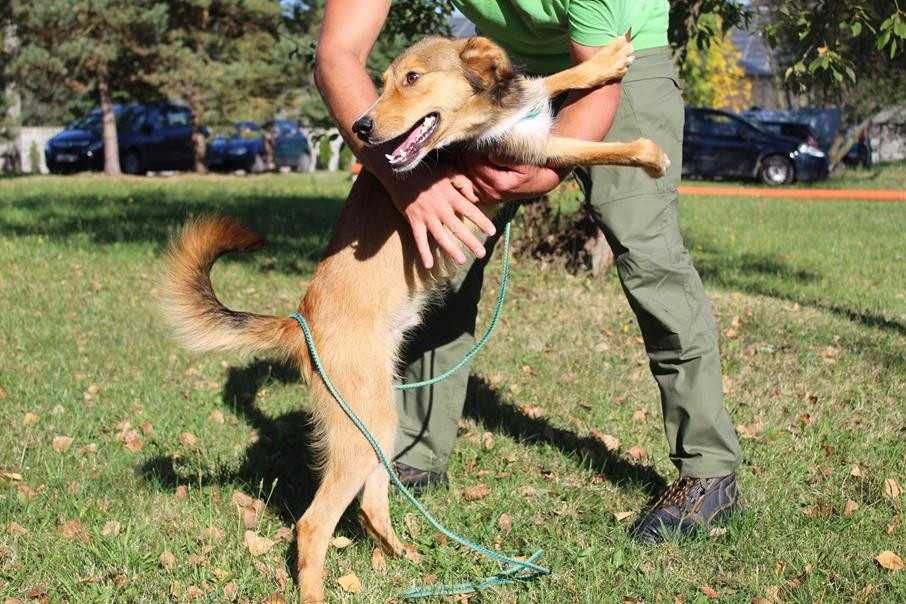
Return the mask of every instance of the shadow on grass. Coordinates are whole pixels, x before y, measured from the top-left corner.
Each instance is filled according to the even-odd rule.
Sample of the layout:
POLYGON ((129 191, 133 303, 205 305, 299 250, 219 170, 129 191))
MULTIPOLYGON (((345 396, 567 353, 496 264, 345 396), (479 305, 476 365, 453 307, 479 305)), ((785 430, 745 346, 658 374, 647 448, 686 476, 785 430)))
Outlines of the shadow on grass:
POLYGON ((266 269, 294 274, 311 270, 310 264, 320 258, 341 207, 339 197, 315 192, 303 193, 304 188, 300 186, 300 194, 277 194, 265 190, 225 191, 221 197, 214 189, 201 191, 141 190, 118 194, 77 194, 47 198, 38 194, 11 202, 7 207, 26 217, 22 221, 0 215, 0 236, 44 236, 50 238, 87 238, 92 244, 147 243, 161 250, 179 226, 189 217, 210 213, 221 213, 234 217, 266 238, 270 244, 258 256, 266 258, 266 269), (299 266, 300 260, 309 266, 299 266))
POLYGON ((530 418, 515 406, 505 401, 495 389, 481 376, 471 375, 469 381, 467 398, 464 415, 480 422, 489 430, 509 436, 519 441, 540 445, 549 445, 570 456, 585 460, 593 469, 603 474, 606 480, 617 486, 638 486, 651 496, 661 492, 666 485, 665 479, 651 466, 631 463, 610 451, 599 441, 590 436, 582 436, 574 432, 553 426, 546 418, 530 418))
POLYGON ((695 265, 704 283, 732 290, 784 300, 832 314, 863 326, 906 335, 906 323, 879 314, 852 308, 829 301, 818 300, 796 292, 796 286, 815 284, 823 278, 822 274, 812 269, 796 267, 774 256, 765 254, 737 254, 693 241, 687 236, 687 246, 695 251, 695 265), (783 288, 774 286, 774 283, 783 283, 783 288))

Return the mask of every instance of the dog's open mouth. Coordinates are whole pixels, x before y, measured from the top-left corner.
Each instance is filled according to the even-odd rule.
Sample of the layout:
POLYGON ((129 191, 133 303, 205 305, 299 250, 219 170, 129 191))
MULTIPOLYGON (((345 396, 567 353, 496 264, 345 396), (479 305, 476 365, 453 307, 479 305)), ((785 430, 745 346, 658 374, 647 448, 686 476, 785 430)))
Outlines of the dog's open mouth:
POLYGON ((399 137, 402 141, 392 153, 384 155, 393 169, 400 170, 410 166, 419 155, 421 150, 435 132, 440 122, 439 117, 436 113, 431 113, 423 118, 407 133, 399 137))

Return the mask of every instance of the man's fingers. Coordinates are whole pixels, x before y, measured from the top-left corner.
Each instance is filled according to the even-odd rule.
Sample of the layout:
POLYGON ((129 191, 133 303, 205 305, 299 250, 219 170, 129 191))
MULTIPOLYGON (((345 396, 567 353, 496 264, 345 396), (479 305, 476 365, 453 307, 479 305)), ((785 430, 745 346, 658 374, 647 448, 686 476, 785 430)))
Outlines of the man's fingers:
POLYGON ((461 203, 456 205, 454 209, 461 215, 469 220, 488 235, 491 236, 495 234, 496 229, 492 221, 476 205, 468 203, 461 203))
POLYGON ((433 267, 434 257, 431 251, 427 235, 426 225, 422 222, 417 222, 411 224, 415 243, 423 264, 426 269, 430 269, 433 267))
POLYGON ((458 175, 451 177, 451 184, 467 199, 473 203, 477 203, 480 201, 474 190, 474 187, 470 179, 463 175, 458 175))
POLYGON ((430 232, 441 249, 458 264, 461 265, 465 263, 466 258, 460 246, 451 236, 439 219, 430 219, 427 226, 430 232))
POLYGON ((464 244, 468 247, 475 257, 479 258, 483 258, 485 254, 485 249, 482 243, 463 222, 458 216, 451 212, 444 222, 450 232, 464 244))

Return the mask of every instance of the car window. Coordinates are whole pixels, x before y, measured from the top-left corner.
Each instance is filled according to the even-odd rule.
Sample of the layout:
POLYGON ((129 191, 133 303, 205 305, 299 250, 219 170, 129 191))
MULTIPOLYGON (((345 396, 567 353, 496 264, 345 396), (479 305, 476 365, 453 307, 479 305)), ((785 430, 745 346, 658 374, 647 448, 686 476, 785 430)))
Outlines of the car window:
POLYGON ((187 110, 179 108, 168 108, 165 112, 164 120, 166 125, 169 127, 182 127, 191 125, 191 120, 189 112, 187 110))
POLYGON ((706 133, 713 136, 732 137, 737 137, 740 133, 739 122, 729 116, 718 114, 709 114, 704 117, 706 133))

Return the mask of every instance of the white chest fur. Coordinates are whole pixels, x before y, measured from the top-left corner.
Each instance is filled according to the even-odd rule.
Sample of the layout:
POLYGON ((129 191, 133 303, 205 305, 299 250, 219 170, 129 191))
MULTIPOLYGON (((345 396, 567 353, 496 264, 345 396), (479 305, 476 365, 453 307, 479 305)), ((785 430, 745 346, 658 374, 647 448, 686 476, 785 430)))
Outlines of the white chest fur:
POLYGON ((544 152, 554 119, 552 108, 541 79, 526 81, 526 100, 519 108, 486 131, 478 140, 479 145, 491 147, 496 151, 514 159, 530 163, 543 162, 545 156, 544 152))

